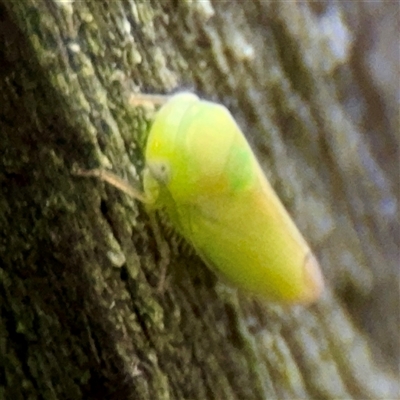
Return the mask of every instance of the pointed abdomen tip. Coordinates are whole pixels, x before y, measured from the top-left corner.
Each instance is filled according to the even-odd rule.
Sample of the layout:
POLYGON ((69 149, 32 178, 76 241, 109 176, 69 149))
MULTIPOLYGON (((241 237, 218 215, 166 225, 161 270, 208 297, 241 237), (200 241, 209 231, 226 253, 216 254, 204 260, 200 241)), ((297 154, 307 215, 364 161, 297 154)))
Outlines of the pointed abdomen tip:
POLYGON ((323 291, 324 287, 324 282, 321 270, 318 262, 314 255, 310 251, 305 259, 304 267, 305 291, 302 303, 311 303, 317 300, 321 295, 323 291))

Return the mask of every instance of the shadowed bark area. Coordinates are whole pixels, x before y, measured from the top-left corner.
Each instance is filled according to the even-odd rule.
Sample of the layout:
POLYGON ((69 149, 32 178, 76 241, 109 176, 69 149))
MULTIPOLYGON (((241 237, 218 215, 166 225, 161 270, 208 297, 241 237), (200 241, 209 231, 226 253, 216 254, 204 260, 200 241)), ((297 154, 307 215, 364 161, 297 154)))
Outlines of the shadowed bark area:
POLYGON ((398 262, 399 258, 398 182, 399 160, 398 135, 398 48, 395 41, 399 17, 397 5, 349 4, 341 8, 326 4, 275 2, 187 2, 83 1, 71 2, 30 0, 14 1, 1 0, 0 5, 0 176, 2 188, 0 196, 0 399, 8 399, 338 399, 392 399, 398 396, 399 324, 398 262), (143 206, 106 184, 72 175, 73 168, 112 168, 117 174, 140 186, 144 145, 152 111, 134 107, 126 101, 130 92, 166 93, 179 88, 227 105, 248 137, 272 183, 317 254, 326 278, 327 288, 322 299, 314 306, 288 308, 257 302, 225 285, 165 227, 161 230, 169 249, 159 248, 143 206), (159 291, 161 268, 168 262, 167 281, 159 291))

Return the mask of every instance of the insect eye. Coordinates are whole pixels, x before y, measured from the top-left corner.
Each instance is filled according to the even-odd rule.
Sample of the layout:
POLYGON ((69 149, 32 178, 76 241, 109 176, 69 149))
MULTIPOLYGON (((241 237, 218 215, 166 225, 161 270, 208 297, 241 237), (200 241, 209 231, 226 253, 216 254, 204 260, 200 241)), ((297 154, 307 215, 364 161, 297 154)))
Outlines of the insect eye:
POLYGON ((148 167, 151 173, 156 180, 161 183, 165 185, 169 183, 170 179, 170 173, 168 165, 164 162, 152 162, 154 163, 149 163, 148 167))

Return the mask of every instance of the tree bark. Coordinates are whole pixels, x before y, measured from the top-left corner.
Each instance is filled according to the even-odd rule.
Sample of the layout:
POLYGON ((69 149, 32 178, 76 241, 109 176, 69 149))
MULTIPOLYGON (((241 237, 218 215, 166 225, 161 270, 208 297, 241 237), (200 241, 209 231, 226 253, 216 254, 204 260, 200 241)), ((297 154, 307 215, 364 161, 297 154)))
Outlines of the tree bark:
POLYGON ((399 396, 398 376, 399 340, 398 246, 399 242, 398 199, 399 150, 398 145, 398 5, 357 3, 343 5, 307 2, 208 2, 73 1, 1 0, 0 5, 1 108, 0 115, 1 192, 0 341, 0 399, 375 399, 392 399, 399 396), (286 308, 257 301, 226 286, 194 255, 163 229, 170 253, 168 260, 156 241, 143 206, 106 184, 72 175, 73 168, 112 167, 117 174, 139 185, 143 161, 143 150, 150 117, 146 109, 131 106, 127 100, 129 93, 165 93, 188 88, 205 97, 225 104, 235 116, 255 150, 266 173, 320 260, 328 288, 315 306, 286 308), (159 292, 161 265, 168 261, 167 281, 159 292))

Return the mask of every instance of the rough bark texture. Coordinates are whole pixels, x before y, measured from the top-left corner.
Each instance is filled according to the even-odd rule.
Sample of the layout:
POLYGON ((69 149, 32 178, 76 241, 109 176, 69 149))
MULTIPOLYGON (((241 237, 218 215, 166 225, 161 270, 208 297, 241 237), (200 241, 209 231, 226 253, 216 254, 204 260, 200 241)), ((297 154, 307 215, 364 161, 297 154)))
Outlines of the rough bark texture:
POLYGON ((0 399, 8 399, 362 399, 391 399, 398 396, 399 318, 398 273, 398 49, 395 43, 399 13, 397 3, 349 3, 341 10, 338 5, 283 2, 198 2, 83 1, 4 0, 0 1, 0 153, 1 157, 0 234, 0 399), (163 261, 142 206, 105 184, 71 175, 74 164, 85 168, 113 166, 116 172, 138 183, 143 160, 142 150, 149 118, 145 111, 128 105, 126 92, 164 93, 177 88, 189 89, 228 106, 248 136, 272 182, 319 257, 328 287, 320 303, 307 309, 296 307, 289 309, 258 303, 225 287, 194 255, 175 246, 174 238, 168 239, 171 251, 167 281, 161 294, 157 289, 163 261))

